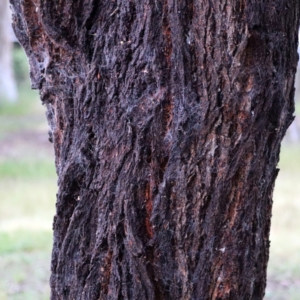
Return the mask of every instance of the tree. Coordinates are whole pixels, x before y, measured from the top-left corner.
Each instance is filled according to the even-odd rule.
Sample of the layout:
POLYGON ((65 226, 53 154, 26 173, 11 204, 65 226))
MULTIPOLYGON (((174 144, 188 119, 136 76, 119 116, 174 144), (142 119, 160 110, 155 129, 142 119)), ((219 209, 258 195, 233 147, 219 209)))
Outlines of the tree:
POLYGON ((9 4, 8 0, 1 0, 0 3, 0 71, 1 69, 0 76, 0 96, 8 100, 13 101, 17 100, 17 90, 15 80, 13 74, 11 52, 12 54, 12 39, 11 35, 13 34, 11 27, 10 16, 9 4))
MULTIPOLYGON (((290 141, 296 143, 300 142, 300 124, 299 119, 296 119, 297 122, 293 122, 290 127, 287 135, 290 141)), ((295 85, 296 91, 295 96, 296 108, 298 103, 299 106, 300 96, 300 67, 298 63, 298 68, 296 74, 295 85)), ((298 43, 298 55, 300 52, 300 47, 298 43)), ((300 31, 299 33, 298 40, 300 36, 300 31)))
POLYGON ((47 115, 54 144, 58 178, 57 211, 54 221, 54 238, 51 285, 53 299, 263 299, 266 283, 266 270, 269 252, 269 236, 273 187, 276 176, 281 141, 293 118, 294 80, 297 63, 297 35, 300 9, 298 0, 234 1, 152 1, 103 0, 27 1, 11 0, 14 8, 14 24, 16 35, 25 49, 30 61, 32 86, 40 90, 41 100, 47 107, 47 115))

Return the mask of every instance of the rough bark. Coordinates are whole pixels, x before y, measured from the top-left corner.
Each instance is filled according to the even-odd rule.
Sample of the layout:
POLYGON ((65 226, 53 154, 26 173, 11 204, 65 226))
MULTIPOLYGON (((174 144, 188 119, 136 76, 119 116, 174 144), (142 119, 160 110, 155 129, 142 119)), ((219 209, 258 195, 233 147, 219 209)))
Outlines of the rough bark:
POLYGON ((9 0, 1 0, 0 3, 0 97, 6 100, 15 101, 17 98, 17 89, 12 66, 12 34, 10 13, 9 6, 9 0))
POLYGON ((24 47, 30 60, 32 87, 40 89, 41 101, 45 104, 55 150, 58 178, 57 211, 54 221, 54 239, 51 284, 51 299, 263 299, 266 282, 266 271, 269 252, 269 236, 273 187, 276 176, 281 141, 293 117, 294 80, 297 62, 297 34, 299 23, 299 0, 194 1, 178 0, 111 1, 73 0, 56 1, 44 0, 27 1, 11 0, 14 8, 14 25, 17 36, 24 47))

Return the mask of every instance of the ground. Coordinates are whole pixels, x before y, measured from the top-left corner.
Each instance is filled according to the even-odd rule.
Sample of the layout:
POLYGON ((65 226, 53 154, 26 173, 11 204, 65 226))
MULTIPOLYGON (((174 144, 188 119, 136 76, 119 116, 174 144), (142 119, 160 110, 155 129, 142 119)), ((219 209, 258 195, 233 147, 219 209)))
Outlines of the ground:
MULTIPOLYGON (((50 264, 52 237, 52 220, 55 209, 56 179, 52 146, 48 141, 47 126, 44 107, 40 104, 37 94, 26 89, 21 89, 19 102, 11 105, 0 101, 0 197, 1 201, 0 216, 0 300, 38 300, 49 299, 49 288, 50 264)), ((271 243, 271 254, 268 272, 268 285, 265 299, 271 300, 298 300, 300 293, 300 241, 299 237, 300 223, 300 145, 284 144, 282 148, 281 161, 279 166, 281 170, 276 183, 272 224, 271 243)))

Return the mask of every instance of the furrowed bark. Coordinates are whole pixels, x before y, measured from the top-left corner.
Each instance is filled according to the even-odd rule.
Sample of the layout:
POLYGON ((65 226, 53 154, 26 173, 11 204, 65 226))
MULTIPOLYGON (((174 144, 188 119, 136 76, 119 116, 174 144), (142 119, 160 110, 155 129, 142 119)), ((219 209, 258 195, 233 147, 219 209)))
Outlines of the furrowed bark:
POLYGON ((54 144, 58 177, 57 211, 54 221, 54 242, 52 258, 51 299, 262 299, 265 291, 273 185, 276 177, 281 140, 293 119, 294 80, 297 62, 297 33, 299 26, 299 0, 235 1, 194 1, 178 0, 112 1, 72 0, 56 1, 44 0, 28 1, 12 0, 15 31, 29 58, 33 88, 40 89, 41 100, 47 107, 47 115, 54 144))

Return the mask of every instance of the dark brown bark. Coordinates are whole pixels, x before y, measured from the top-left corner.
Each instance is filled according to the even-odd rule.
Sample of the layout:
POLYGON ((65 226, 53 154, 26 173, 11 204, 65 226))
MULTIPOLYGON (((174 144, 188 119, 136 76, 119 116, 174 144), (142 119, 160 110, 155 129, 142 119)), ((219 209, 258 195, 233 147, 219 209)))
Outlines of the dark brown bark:
POLYGON ((41 100, 47 107, 47 114, 54 143, 58 176, 57 213, 55 217, 51 285, 53 299, 263 299, 266 282, 266 271, 269 252, 269 235, 273 188, 276 175, 281 140, 293 118, 294 77, 297 63, 297 34, 299 23, 299 0, 190 1, 180 0, 111 1, 73 0, 56 1, 44 0, 27 1, 11 0, 14 8, 14 25, 16 33, 30 59, 32 86, 40 90, 41 100))

